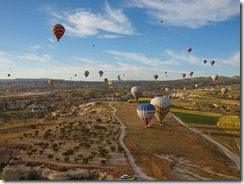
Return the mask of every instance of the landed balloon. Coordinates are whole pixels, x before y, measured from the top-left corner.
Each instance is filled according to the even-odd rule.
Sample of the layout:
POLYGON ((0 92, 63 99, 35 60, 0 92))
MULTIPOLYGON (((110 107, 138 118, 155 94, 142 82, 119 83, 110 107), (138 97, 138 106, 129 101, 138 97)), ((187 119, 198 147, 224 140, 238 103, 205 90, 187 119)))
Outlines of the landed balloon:
POLYGON ((89 71, 86 70, 84 73, 84 74, 86 78, 89 74, 89 71))
POLYGON ((187 48, 188 53, 190 53, 192 50, 192 48, 187 48))
POLYGON ((54 86, 55 82, 53 79, 50 79, 49 78, 48 83, 52 88, 54 86))
POLYGON ((210 62, 212 66, 216 63, 214 62, 216 61, 212 60, 210 62))
POLYGON ((143 88, 140 86, 135 86, 131 88, 131 93, 132 95, 136 100, 138 103, 138 98, 142 96, 143 92, 143 88))
POLYGON ((32 108, 32 112, 35 113, 37 113, 39 111, 39 107, 35 106, 32 108))
POLYGON ((189 71, 191 72, 188 72, 188 74, 191 78, 193 74, 193 71, 189 71))
POLYGON ((158 76, 156 73, 154 76, 155 81, 156 79, 157 81, 158 76))
POLYGON ((103 71, 100 71, 98 72, 100 77, 102 77, 103 73, 103 71))
POLYGON ((222 90, 221 91, 222 95, 224 95, 228 92, 228 88, 224 87, 220 89, 222 90))
POLYGON ((212 75, 211 77, 214 82, 218 81, 218 77, 220 77, 216 74, 212 75))
POLYGON ((138 115, 140 119, 142 119, 145 125, 145 128, 147 128, 150 121, 154 116, 155 112, 155 108, 154 105, 153 105, 149 103, 142 103, 144 104, 139 104, 137 107, 137 115, 138 115))
POLYGON ((168 113, 170 111, 171 105, 170 100, 168 98, 164 97, 156 97, 152 99, 150 103, 153 105, 154 105, 155 109, 155 115, 157 119, 160 124, 161 125, 162 125, 162 121, 168 113))
POLYGON ((59 24, 57 24, 52 27, 52 32, 56 38, 57 40, 58 42, 64 34, 65 33, 65 29, 63 25, 59 24))

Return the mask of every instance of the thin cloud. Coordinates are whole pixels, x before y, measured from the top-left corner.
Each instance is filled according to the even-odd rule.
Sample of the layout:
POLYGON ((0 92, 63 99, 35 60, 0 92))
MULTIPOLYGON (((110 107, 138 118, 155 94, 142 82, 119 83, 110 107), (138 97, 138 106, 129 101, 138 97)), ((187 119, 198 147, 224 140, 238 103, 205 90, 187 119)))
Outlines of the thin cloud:
POLYGON ((40 45, 33 45, 31 46, 30 47, 31 50, 36 50, 40 48, 40 45))
POLYGON ((192 28, 196 28, 211 24, 213 23, 220 22, 227 20, 233 17, 233 16, 240 15, 240 2, 235 0, 220 0, 222 1, 206 0, 197 1, 195 0, 167 0, 163 1, 159 0, 131 0, 127 2, 130 7, 142 8, 147 10, 148 14, 151 15, 156 22, 160 22, 163 18, 164 22, 162 23, 164 24, 179 26, 184 26, 192 28))
POLYGON ((241 63, 240 56, 240 52, 237 52, 233 54, 234 55, 226 59, 216 59, 220 61, 220 63, 222 63, 228 65, 234 66, 236 67, 240 67, 240 61, 241 63))
POLYGON ((105 1, 105 9, 101 12, 95 13, 88 9, 77 9, 71 12, 55 12, 55 10, 50 10, 50 8, 45 11, 49 12, 55 22, 62 22, 65 27, 67 35, 78 37, 84 37, 96 35, 99 35, 104 38, 112 38, 111 33, 113 33, 113 38, 120 36, 131 35, 135 34, 134 28, 129 20, 124 13, 122 9, 114 9, 109 5, 107 1, 105 1))
POLYGON ((30 60, 28 61, 33 61, 41 63, 53 62, 54 61, 52 57, 50 55, 46 54, 41 55, 41 56, 34 54, 29 54, 25 53, 23 54, 18 56, 19 59, 30 60))
POLYGON ((151 66, 156 67, 168 65, 178 65, 179 63, 175 61, 163 61, 156 58, 151 58, 147 57, 144 55, 139 53, 129 52, 124 52, 109 50, 107 50, 107 52, 115 56, 116 59, 122 59, 124 60, 137 62, 142 63, 142 64, 151 66))
POLYGON ((8 53, 4 51, 0 51, 0 61, 1 65, 9 64, 12 63, 11 57, 8 53))

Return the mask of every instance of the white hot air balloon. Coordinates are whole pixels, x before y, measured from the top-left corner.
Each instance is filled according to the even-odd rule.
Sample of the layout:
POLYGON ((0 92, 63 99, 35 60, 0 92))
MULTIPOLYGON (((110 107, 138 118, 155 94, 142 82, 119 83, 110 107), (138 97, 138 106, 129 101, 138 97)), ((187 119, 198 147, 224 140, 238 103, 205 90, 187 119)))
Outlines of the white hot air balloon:
POLYGON ((156 112, 155 110, 155 115, 160 124, 161 125, 162 125, 162 121, 168 113, 171 107, 171 104, 169 99, 165 97, 156 97, 152 99, 150 103, 153 105, 154 105, 156 112))
POLYGON ((140 86, 135 86, 131 88, 131 93, 132 95, 136 100, 138 103, 138 98, 142 96, 143 90, 144 89, 140 86))
POLYGON ((218 81, 218 77, 220 77, 216 74, 212 75, 211 77, 214 82, 218 81))

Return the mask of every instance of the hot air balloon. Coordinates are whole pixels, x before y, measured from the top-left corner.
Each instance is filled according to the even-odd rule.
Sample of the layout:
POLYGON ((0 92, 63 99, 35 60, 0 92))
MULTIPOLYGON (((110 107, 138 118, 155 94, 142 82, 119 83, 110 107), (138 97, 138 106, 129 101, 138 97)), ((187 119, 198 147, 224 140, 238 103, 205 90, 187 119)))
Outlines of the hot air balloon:
POLYGON ((214 82, 218 81, 218 77, 220 77, 216 74, 212 75, 211 77, 214 82))
POLYGON ((168 98, 164 97, 156 97, 152 99, 150 103, 153 105, 154 105, 155 109, 155 115, 157 119, 160 124, 161 125, 162 125, 162 121, 165 117, 169 111, 171 106, 170 100, 168 98))
POLYGON ((191 71, 189 72, 188 73, 191 78, 193 74, 193 71, 191 71))
POLYGON ((222 95, 224 95, 228 92, 228 88, 224 87, 222 88, 221 89, 222 95))
POLYGON ((112 84, 112 81, 108 81, 108 85, 111 86, 112 86, 113 82, 112 84))
POLYGON ((121 80, 120 75, 117 76, 118 80, 121 80))
POLYGON ((132 95, 136 100, 138 103, 138 98, 142 96, 143 90, 144 89, 140 86, 135 86, 131 88, 131 93, 132 95))
POLYGON ((10 74, 8 74, 8 77, 10 77, 10 74))
POLYGON ((100 71, 98 72, 100 77, 102 77, 103 73, 103 71, 100 71))
POLYGON ((165 71, 165 74, 167 74, 167 71, 165 71))
POLYGON ((6 94, 10 94, 11 92, 8 88, 6 91, 6 94))
POLYGON ((34 113, 37 113, 39 111, 39 107, 35 106, 34 106, 31 111, 34 113))
POLYGON ((185 78, 186 76, 186 74, 184 72, 182 75, 182 78, 185 78))
POLYGON ((137 113, 139 117, 140 118, 142 119, 145 125, 145 128, 147 128, 150 121, 154 116, 155 112, 155 108, 154 105, 153 105, 149 103, 142 103, 144 104, 139 104, 137 107, 137 113))
POLYGON ((89 74, 89 71, 86 70, 84 73, 84 74, 86 78, 89 74))
POLYGON ((204 64, 208 63, 207 62, 207 60, 203 60, 204 64))
POLYGON ((49 78, 48 83, 52 88, 54 86, 55 82, 53 79, 50 79, 49 78))
POLYGON ((192 50, 192 48, 187 48, 188 53, 190 53, 192 50))
POLYGON ((52 31, 57 40, 58 42, 63 35, 64 35, 65 31, 65 30, 64 26, 60 24, 57 24, 52 27, 52 31))
POLYGON ((156 79, 157 81, 158 76, 156 73, 154 76, 155 81, 156 79))
POLYGON ((195 84, 195 88, 198 88, 200 86, 197 84, 195 84))
POLYGON ((107 83, 108 83, 108 79, 106 78, 104 78, 104 82, 107 83))
POLYGON ((77 75, 78 74, 75 74, 75 78, 77 75))
POLYGON ((165 91, 168 92, 169 90, 169 88, 165 88, 165 91))
POLYGON ((216 61, 212 60, 210 62, 212 66, 216 63, 214 62, 216 61))

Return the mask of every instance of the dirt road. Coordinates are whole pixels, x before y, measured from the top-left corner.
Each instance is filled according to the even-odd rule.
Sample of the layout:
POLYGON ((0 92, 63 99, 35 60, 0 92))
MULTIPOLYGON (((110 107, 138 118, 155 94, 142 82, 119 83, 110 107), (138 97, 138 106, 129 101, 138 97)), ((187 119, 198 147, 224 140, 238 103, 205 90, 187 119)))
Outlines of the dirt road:
POLYGON ((193 131, 198 135, 204 138, 215 145, 219 148, 234 162, 240 171, 240 158, 225 147, 209 137, 201 132, 196 130, 191 127, 190 127, 183 122, 173 114, 171 113, 172 116, 182 125, 193 131))
POLYGON ((126 128, 121 120, 117 117, 115 113, 116 113, 117 109, 114 108, 111 104, 111 102, 109 102, 110 107, 114 109, 113 114, 114 117, 118 120, 121 125, 120 130, 121 128, 121 133, 119 138, 119 142, 120 144, 123 148, 126 154, 130 164, 134 172, 134 176, 138 178, 140 180, 155 180, 155 179, 150 177, 146 175, 142 172, 141 171, 137 166, 135 163, 133 158, 130 152, 125 145, 123 141, 123 139, 126 133, 126 128))

